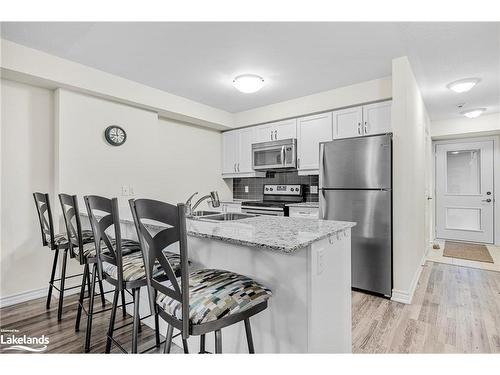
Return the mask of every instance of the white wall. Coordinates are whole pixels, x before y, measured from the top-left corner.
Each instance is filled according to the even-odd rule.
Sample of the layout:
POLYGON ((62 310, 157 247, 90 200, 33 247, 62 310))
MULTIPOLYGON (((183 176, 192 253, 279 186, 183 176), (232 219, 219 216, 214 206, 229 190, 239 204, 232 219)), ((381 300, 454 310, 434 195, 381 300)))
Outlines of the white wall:
POLYGON ((59 176, 57 186, 60 191, 79 195, 94 194, 119 198, 120 206, 127 214, 129 210, 128 201, 132 196, 122 196, 122 186, 133 186, 134 197, 145 197, 163 200, 173 203, 184 202, 192 192, 207 193, 211 190, 218 190, 221 198, 232 198, 231 188, 221 179, 221 132, 165 119, 159 119, 156 113, 101 99, 65 90, 59 89, 56 96, 56 101, 59 108, 57 118, 59 154, 56 162, 59 176), (127 139, 124 145, 117 147, 110 146, 105 142, 103 134, 106 127, 113 124, 123 127, 127 133, 127 139))
POLYGON ((41 235, 32 195, 34 191, 48 192, 54 198, 53 139, 53 91, 4 80, 1 80, 1 106, 2 110, 1 123, 2 140, 1 151, 1 231, 0 259, 1 275, 0 294, 2 298, 21 293, 47 287, 51 267, 52 253, 41 245, 41 235))
POLYGON ((500 134, 500 113, 494 113, 492 114, 486 114, 474 119, 463 117, 440 121, 433 121, 431 127, 431 134, 433 139, 443 139, 458 136, 463 136, 467 137, 500 134))
MULTIPOLYGON (((184 201, 193 192, 207 193, 218 189, 221 199, 232 198, 232 188, 221 177, 221 132, 159 117, 156 113, 122 104, 65 90, 54 91, 2 79, 1 198, 1 279, 0 298, 4 304, 20 298, 37 297, 45 294, 52 260, 52 253, 41 246, 40 231, 32 196, 33 191, 47 191, 51 196, 56 225, 63 222, 57 219, 59 205, 56 194, 62 191, 80 196, 80 209, 85 210, 81 196, 85 194, 98 194, 110 197, 118 196, 123 214, 127 215, 129 211, 127 200, 133 197, 147 197, 176 203, 184 201), (104 129, 111 124, 121 125, 127 132, 128 138, 122 147, 113 147, 106 144, 103 135, 104 129), (133 186, 135 196, 121 196, 122 185, 133 186)), ((70 261, 69 273, 76 273, 80 268, 75 261, 70 261)))
POLYGON ((392 60, 392 95, 393 99, 392 122, 394 138, 393 159, 393 257, 394 277, 393 300, 410 303, 421 271, 421 267, 426 248, 426 234, 425 230, 426 216, 426 160, 425 129, 430 123, 423 101, 409 62, 406 56, 392 60))
POLYGON ((289 118, 301 116, 361 104, 389 99, 392 95, 391 77, 384 78, 363 82, 310 95, 253 109, 233 114, 235 127, 239 127, 269 122, 289 118))

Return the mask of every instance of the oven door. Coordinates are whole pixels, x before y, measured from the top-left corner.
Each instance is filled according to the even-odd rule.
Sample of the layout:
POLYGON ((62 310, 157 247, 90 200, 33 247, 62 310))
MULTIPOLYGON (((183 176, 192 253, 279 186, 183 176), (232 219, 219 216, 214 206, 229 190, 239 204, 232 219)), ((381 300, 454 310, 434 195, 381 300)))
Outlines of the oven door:
POLYGON ((256 170, 283 169, 282 168, 296 168, 296 139, 290 139, 282 141, 261 143, 252 145, 252 153, 253 169, 256 170))
POLYGON ((245 213, 258 215, 277 216, 284 216, 284 210, 281 208, 266 207, 266 208, 254 206, 242 206, 242 212, 245 213))

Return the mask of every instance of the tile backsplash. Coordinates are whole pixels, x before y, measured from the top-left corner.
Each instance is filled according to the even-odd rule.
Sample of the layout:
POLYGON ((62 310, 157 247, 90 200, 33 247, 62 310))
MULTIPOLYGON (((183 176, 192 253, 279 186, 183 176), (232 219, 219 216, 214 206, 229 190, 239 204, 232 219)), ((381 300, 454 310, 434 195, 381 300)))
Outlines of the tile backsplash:
POLYGON ((315 175, 307 176, 299 176, 297 171, 291 171, 287 172, 267 172, 266 177, 264 178, 233 178, 233 198, 236 199, 261 200, 263 197, 263 184, 300 184, 305 185, 305 198, 307 202, 318 202, 318 194, 310 194, 310 186, 318 186, 319 176, 315 175), (245 192, 245 187, 248 187, 248 192, 245 192))

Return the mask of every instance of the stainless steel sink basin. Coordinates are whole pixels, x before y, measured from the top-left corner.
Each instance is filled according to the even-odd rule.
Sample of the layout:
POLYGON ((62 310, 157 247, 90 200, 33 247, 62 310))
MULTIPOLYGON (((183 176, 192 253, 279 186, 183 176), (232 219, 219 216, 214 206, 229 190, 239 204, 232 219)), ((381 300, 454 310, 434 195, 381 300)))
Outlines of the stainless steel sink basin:
POLYGON ((192 216, 197 217, 210 215, 219 214, 219 212, 215 211, 209 211, 199 210, 201 211, 196 211, 192 213, 192 216))
POLYGON ((230 212, 232 213, 223 213, 199 217, 199 220, 214 221, 231 221, 254 217, 255 215, 239 213, 234 213, 230 212))

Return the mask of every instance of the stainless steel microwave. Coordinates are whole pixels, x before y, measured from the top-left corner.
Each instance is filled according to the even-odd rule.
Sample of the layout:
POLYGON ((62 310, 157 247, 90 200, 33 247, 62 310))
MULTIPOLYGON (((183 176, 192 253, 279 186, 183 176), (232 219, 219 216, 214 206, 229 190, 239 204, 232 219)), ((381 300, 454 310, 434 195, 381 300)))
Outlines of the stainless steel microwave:
POLYGON ((289 169, 296 169, 296 139, 288 139, 276 141, 252 144, 252 152, 253 170, 266 170, 289 169))

